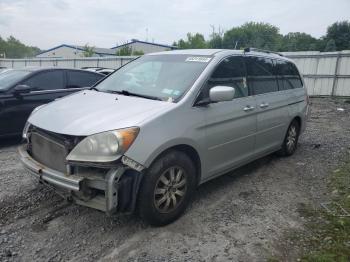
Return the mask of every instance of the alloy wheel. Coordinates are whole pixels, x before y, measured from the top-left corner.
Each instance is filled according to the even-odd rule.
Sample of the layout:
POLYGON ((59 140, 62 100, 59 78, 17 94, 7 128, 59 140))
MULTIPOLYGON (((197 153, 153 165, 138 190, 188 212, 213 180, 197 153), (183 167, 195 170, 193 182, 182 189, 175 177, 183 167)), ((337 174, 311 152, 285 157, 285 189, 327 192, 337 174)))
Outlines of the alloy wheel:
POLYGON ((187 184, 185 170, 182 168, 177 166, 173 166, 164 171, 159 178, 156 184, 154 192, 154 204, 157 210, 162 213, 168 213, 172 211, 177 208, 182 201, 186 193, 187 188, 187 184))
POLYGON ((297 139, 297 129, 295 125, 291 125, 288 131, 287 142, 287 148, 289 152, 290 150, 290 152, 295 148, 297 139))

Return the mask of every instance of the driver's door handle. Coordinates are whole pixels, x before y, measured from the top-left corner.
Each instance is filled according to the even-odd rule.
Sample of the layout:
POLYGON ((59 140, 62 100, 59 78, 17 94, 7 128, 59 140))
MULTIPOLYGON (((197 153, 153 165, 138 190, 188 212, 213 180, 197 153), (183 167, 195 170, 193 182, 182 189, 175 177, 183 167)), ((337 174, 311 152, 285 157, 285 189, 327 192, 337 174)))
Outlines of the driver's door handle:
POLYGON ((247 106, 242 109, 246 112, 251 111, 255 109, 255 107, 251 106, 247 105, 249 106, 247 106))

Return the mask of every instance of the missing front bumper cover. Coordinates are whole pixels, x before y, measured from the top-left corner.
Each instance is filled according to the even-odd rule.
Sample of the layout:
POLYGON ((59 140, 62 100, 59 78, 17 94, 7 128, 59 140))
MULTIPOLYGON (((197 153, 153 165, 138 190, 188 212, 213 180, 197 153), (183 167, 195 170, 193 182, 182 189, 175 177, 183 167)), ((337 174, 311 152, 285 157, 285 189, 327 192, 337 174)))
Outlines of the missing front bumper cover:
POLYGON ((56 188, 65 190, 72 195, 74 201, 78 204, 101 210, 110 214, 114 212, 118 209, 119 199, 119 195, 122 195, 121 200, 123 201, 122 205, 123 209, 129 210, 133 210, 136 201, 136 196, 141 176, 134 174, 134 179, 130 182, 132 186, 130 191, 119 187, 126 184, 125 182, 118 184, 127 169, 127 167, 121 164, 107 171, 104 176, 100 176, 99 180, 95 180, 97 176, 82 175, 68 175, 63 173, 46 167, 41 164, 31 157, 26 150, 25 146, 20 146, 19 151, 20 159, 24 166, 29 172, 32 175, 41 181, 56 188), (85 194, 89 192, 93 192, 90 197, 85 194), (85 195, 82 199, 81 194, 85 195), (127 207, 125 203, 129 203, 127 207), (95 191, 99 192, 97 195, 95 191))

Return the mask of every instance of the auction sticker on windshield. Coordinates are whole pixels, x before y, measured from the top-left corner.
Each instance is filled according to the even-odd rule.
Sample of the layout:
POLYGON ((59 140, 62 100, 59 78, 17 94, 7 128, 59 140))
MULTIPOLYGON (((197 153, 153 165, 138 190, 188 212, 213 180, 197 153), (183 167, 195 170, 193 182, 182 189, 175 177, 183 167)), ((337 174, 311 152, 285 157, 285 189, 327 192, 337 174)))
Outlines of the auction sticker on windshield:
POLYGON ((201 62, 205 63, 209 62, 211 58, 207 57, 189 57, 184 61, 189 62, 201 62))

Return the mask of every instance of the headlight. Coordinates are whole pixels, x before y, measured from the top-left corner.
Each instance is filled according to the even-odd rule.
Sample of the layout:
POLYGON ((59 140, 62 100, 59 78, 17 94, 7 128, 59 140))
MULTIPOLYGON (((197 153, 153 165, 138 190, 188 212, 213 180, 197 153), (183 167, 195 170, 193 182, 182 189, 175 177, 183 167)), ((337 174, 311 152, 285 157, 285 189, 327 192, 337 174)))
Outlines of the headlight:
POLYGON ((27 121, 22 132, 22 138, 27 139, 28 137, 28 132, 30 125, 31 124, 27 121))
POLYGON ((92 135, 85 138, 74 148, 66 158, 69 161, 80 161, 87 162, 85 161, 96 162, 110 162, 118 159, 122 155, 126 152, 136 138, 140 129, 134 126, 133 128, 129 128, 112 131, 110 131, 92 135))
MULTIPOLYGON (((27 139, 27 135, 30 125, 31 124, 27 121, 22 132, 22 137, 25 139, 27 139)), ((32 111, 28 118, 31 116, 41 108, 47 104, 43 104, 43 105, 38 106, 32 110, 32 111)))

